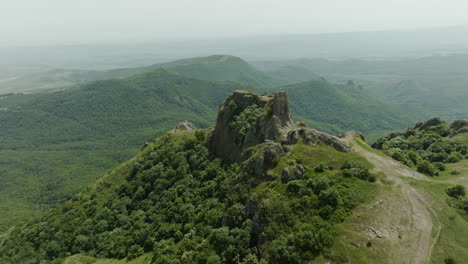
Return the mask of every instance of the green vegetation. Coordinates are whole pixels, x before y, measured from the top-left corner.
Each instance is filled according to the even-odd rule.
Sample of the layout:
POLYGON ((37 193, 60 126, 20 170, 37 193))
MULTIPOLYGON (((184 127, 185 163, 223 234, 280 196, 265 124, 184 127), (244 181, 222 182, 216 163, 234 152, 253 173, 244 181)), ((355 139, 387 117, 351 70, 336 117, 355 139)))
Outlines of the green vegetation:
MULTIPOLYGON (((185 77, 174 70, 199 78, 228 79, 257 84, 264 91, 274 90, 265 86, 274 84, 239 58, 228 56, 211 56, 204 58, 188 59, 162 65, 173 70, 148 68, 118 70, 81 78, 88 80, 112 77, 121 78, 89 83, 82 87, 46 93, 2 96, 0 100, 0 161, 0 191, 0 231, 5 230, 22 219, 27 219, 61 203, 114 166, 134 155, 145 142, 174 127, 179 121, 188 120, 200 127, 206 127, 214 121, 217 108, 227 94, 238 89, 261 90, 250 85, 224 81, 206 81, 185 77), (127 78, 121 77, 147 71, 151 72, 127 78)), ((352 87, 335 85, 320 79, 308 83, 285 87, 289 94, 294 117, 317 129, 336 134, 349 129, 372 133, 386 129, 396 129, 404 126, 400 112, 396 112, 352 87), (368 112, 380 114, 363 115, 368 112)), ((239 130, 241 137, 248 125, 243 120, 239 130)))
POLYGON ((374 139, 373 135, 378 135, 386 131, 392 131, 405 128, 410 124, 423 117, 427 117, 420 109, 407 106, 397 106, 385 103, 373 97, 366 92, 353 85, 336 85, 329 82, 324 79, 319 78, 305 83, 291 85, 280 88, 287 92, 291 103, 290 106, 292 114, 300 116, 310 126, 329 133, 338 134, 348 130, 355 130, 363 133, 367 135, 371 134, 370 140, 374 139))
MULTIPOLYGON (((357 205, 369 198, 368 194, 360 189, 363 185, 369 187, 373 184, 354 177, 347 177, 342 173, 348 169, 358 168, 367 173, 370 166, 366 161, 352 153, 342 153, 322 143, 315 146, 298 144, 283 158, 277 161, 277 165, 271 172, 274 177, 268 179, 252 176, 236 163, 224 163, 210 154, 206 146, 208 134, 203 130, 189 131, 178 130, 169 132, 144 148, 139 155, 111 171, 91 188, 82 192, 67 202, 34 221, 15 227, 6 238, 0 250, 0 263, 62 263, 68 256, 79 254, 96 258, 137 259, 145 253, 153 253, 152 263, 303 263, 313 259, 325 249, 333 245, 336 236, 335 225, 345 219, 357 205), (298 164, 305 168, 304 175, 284 184, 276 172, 298 164), (326 164, 327 168, 321 173, 312 170, 319 164, 326 164)), ((93 258, 79 257, 89 261, 93 258)))
POLYGON ((388 136, 378 139, 372 146, 375 148, 383 150, 386 154, 394 159, 399 161, 408 166, 416 168, 420 172, 432 176, 439 176, 441 172, 447 170, 446 163, 456 163, 466 158, 468 153, 468 144, 460 143, 449 138, 454 132, 448 123, 440 121, 439 119, 435 118, 424 123, 420 123, 413 128, 403 133, 393 133, 388 136))
POLYGON ((466 196, 466 191, 464 186, 460 185, 456 185, 451 187, 447 188, 446 192, 448 196, 450 196, 449 204, 453 207, 461 210, 464 214, 467 219, 468 219, 468 198, 464 197, 466 196))
POLYGON ((440 223, 442 227, 439 238, 435 244, 432 252, 431 263, 435 264, 442 263, 447 259, 451 259, 456 263, 464 263, 468 262, 468 253, 466 250, 466 246, 468 243, 468 237, 464 235, 461 235, 467 227, 468 213, 464 212, 453 205, 454 199, 447 195, 447 189, 448 189, 454 186, 446 182, 455 180, 463 176, 452 176, 449 178, 441 179, 436 182, 420 181, 412 181, 411 184, 417 188, 426 192, 430 195, 434 210, 438 217, 433 219, 434 223, 440 223))
POLYGON ((464 54, 445 55, 416 58, 406 58, 386 60, 378 59, 347 59, 343 60, 311 59, 253 62, 254 66, 269 74, 273 74, 290 82, 306 81, 311 79, 312 74, 321 76, 335 83, 346 83, 351 80, 367 94, 372 94, 386 102, 403 106, 408 105, 418 106, 431 113, 448 120, 465 119, 468 113, 468 106, 466 102, 468 97, 468 76, 466 70, 468 66, 468 55, 464 54))
POLYGON ((249 130, 249 129, 252 124, 257 118, 261 113, 262 109, 258 107, 258 106, 254 104, 246 108, 243 112, 236 116, 235 117, 233 121, 229 124, 234 130, 236 134, 236 141, 239 142, 243 142, 246 135, 249 130))
POLYGON ((227 82, 214 82, 191 79, 166 70, 158 70, 151 73, 120 80, 97 81, 79 88, 50 93, 38 94, 32 99, 0 112, 0 180, 0 230, 3 231, 17 222, 38 214, 65 201, 82 188, 93 182, 108 170, 134 155, 144 142, 150 140, 172 128, 180 121, 189 120, 199 127, 206 127, 215 119, 216 109, 228 93, 243 86, 237 83, 227 82))

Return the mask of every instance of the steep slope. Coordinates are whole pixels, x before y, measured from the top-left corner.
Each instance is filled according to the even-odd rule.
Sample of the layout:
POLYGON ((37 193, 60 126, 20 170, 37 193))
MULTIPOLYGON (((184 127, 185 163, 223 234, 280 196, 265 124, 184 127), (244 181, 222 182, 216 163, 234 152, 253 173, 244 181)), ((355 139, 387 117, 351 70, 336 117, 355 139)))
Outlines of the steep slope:
POLYGON ((91 83, 80 88, 35 96, 32 102, 11 106, 0 112, 0 178, 0 216, 1 220, 0 229, 4 230, 10 225, 33 214, 55 205, 90 183, 110 168, 134 155, 139 147, 147 140, 161 134, 182 120, 191 120, 196 126, 207 127, 217 115, 215 110, 229 92, 242 87, 239 83, 202 81, 182 76, 176 73, 161 69, 145 74, 125 79, 101 81, 91 83))
POLYGON ((147 252, 151 257, 151 263, 304 263, 314 259, 333 245, 337 236, 336 225, 348 217, 356 206, 372 197, 376 190, 375 179, 369 172, 370 163, 350 151, 350 147, 339 138, 292 123, 287 110, 287 95, 283 92, 268 96, 259 96, 252 93, 239 91, 232 94, 221 107, 216 127, 208 130, 173 130, 148 145, 134 158, 114 169, 88 190, 36 220, 15 228, 6 234, 0 247, 0 262, 5 263, 62 263, 65 257, 75 254, 89 255, 86 261, 91 263, 98 258, 135 259, 147 252), (218 144, 227 140, 241 152, 231 161, 231 148, 219 148, 218 144), (232 135, 229 138, 215 135, 232 135))

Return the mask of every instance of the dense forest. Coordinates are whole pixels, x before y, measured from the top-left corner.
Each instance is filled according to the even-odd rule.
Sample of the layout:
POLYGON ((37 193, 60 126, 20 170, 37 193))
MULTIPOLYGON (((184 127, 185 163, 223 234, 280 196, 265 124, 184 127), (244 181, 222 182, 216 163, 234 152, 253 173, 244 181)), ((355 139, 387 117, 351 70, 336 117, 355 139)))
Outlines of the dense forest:
MULTIPOLYGON (((307 137, 308 141, 301 140, 289 147, 286 155, 274 159, 270 171, 253 172, 250 162, 268 154, 271 143, 267 141, 247 152, 252 156, 244 162, 231 162, 223 160, 212 154, 208 147, 213 130, 192 130, 183 128, 171 131, 144 147, 137 156, 111 171, 94 185, 40 218, 10 230, 0 249, 0 261, 7 263, 62 263, 64 258, 76 254, 83 254, 93 258, 111 258, 131 260, 145 253, 153 253, 151 263, 303 263, 327 253, 327 249, 333 246, 338 234, 335 226, 349 216, 354 208, 372 196, 376 178, 369 170, 372 166, 364 159, 353 153, 340 152, 328 141, 333 136, 326 136, 327 141, 307 137), (285 177, 285 170, 294 172, 285 177)), ((247 108, 232 119, 232 127, 236 132, 240 124, 252 124, 265 113, 247 108)), ((331 259, 343 259, 347 256, 327 255, 331 259)))
POLYGON ((137 72, 148 70, 151 72, 124 78, 122 73, 111 73, 120 78, 91 82, 80 87, 50 92, 27 94, 8 94, 0 97, 0 156, 2 163, 0 170, 4 184, 0 184, 0 214, 3 220, 0 224, 0 230, 5 230, 18 220, 36 216, 70 198, 73 194, 94 181, 111 168, 133 156, 142 145, 172 128, 180 121, 189 120, 200 128, 208 127, 214 120, 219 105, 228 93, 238 89, 247 89, 259 92, 268 92, 277 89, 287 91, 290 97, 293 117, 317 129, 335 134, 351 129, 360 131, 373 138, 394 129, 404 128, 422 114, 417 109, 396 107, 377 100, 355 85, 335 85, 323 79, 316 79, 306 83, 273 88, 265 87, 270 80, 241 59, 230 56, 212 56, 204 58, 188 59, 167 64, 168 67, 198 78, 207 78, 213 70, 222 71, 216 78, 226 78, 234 81, 209 81, 188 77, 172 70, 162 69, 136 69, 137 72), (408 118, 402 119, 405 114, 408 118))

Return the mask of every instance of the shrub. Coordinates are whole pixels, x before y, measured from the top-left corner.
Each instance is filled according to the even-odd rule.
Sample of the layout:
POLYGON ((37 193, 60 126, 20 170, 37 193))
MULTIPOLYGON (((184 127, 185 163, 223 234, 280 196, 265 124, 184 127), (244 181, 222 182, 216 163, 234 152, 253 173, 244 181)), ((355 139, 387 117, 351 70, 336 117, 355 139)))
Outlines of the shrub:
POLYGON ((462 197, 464 197, 466 193, 465 188, 464 186, 460 185, 456 185, 452 187, 449 187, 446 191, 447 195, 448 195, 455 198, 462 197))
POLYGON ((138 245, 135 245, 131 246, 128 252, 127 259, 132 260, 130 259, 134 259, 140 256, 144 253, 144 251, 142 247, 138 245))
POLYGON ((368 169, 362 168, 352 168, 350 169, 344 169, 341 173, 342 176, 345 177, 353 177, 358 178, 363 180, 367 180, 369 179, 371 175, 368 169))
POLYGON ((463 156, 458 152, 454 152, 452 153, 447 157, 446 162, 449 163, 454 163, 458 162, 463 159, 463 156))
POLYGON ((444 261, 445 264, 456 264, 455 260, 453 258, 449 257, 450 258, 445 258, 444 261))
POLYGON ((319 173, 323 172, 328 168, 323 164, 321 163, 315 167, 314 170, 314 171, 319 173))
POLYGON ((433 164, 428 161, 423 161, 418 165, 417 170, 418 172, 426 174, 430 176, 434 176, 439 175, 439 173, 437 169, 433 164))
POLYGON ((341 169, 345 169, 360 168, 365 168, 365 164, 362 161, 358 160, 347 160, 341 167, 341 169))

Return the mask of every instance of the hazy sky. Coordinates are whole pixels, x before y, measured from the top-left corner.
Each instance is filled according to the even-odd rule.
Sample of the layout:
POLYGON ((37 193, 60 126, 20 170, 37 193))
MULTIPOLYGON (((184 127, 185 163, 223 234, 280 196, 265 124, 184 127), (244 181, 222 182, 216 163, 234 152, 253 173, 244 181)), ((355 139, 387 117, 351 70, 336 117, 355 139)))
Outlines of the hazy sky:
POLYGON ((0 0, 0 46, 76 43, 90 43, 114 41, 142 41, 163 39, 224 36, 233 36, 307 33, 404 29, 458 25, 468 25, 468 1, 464 0, 280 0, 0 0))

